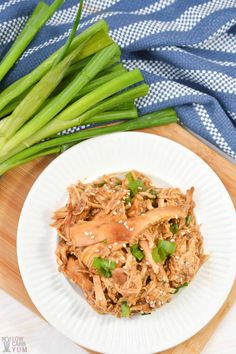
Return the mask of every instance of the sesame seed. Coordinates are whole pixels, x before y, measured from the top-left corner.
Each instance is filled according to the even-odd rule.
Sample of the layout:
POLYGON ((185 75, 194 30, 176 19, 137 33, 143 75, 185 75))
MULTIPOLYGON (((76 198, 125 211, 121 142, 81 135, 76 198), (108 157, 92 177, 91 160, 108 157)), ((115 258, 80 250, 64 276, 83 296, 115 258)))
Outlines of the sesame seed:
POLYGON ((118 223, 123 223, 123 221, 121 220, 119 220, 118 223))
POLYGON ((101 297, 99 297, 99 301, 102 301, 104 299, 101 297))
POLYGON ((128 230, 133 231, 134 231, 134 228, 132 227, 128 230))
POLYGON ((117 215, 117 212, 115 211, 114 210, 113 215, 117 215))
POLYGON ((96 249, 95 252, 97 253, 101 250, 98 249, 96 249))
POLYGON ((149 265, 149 262, 146 261, 146 265, 149 265))
POLYGON ((108 245, 108 248, 111 249, 112 247, 112 245, 108 245))
POLYGON ((126 247, 126 244, 124 242, 122 246, 125 247, 126 247))
POLYGON ((84 233, 86 236, 89 235, 89 232, 85 231, 84 233))
POLYGON ((115 241, 114 246, 117 246, 119 244, 116 242, 115 241))
POLYGON ((173 239, 171 239, 170 242, 175 242, 175 240, 173 239))
POLYGON ((119 199, 116 203, 117 205, 121 203, 120 202, 119 199))
POLYGON ((123 269, 127 269, 127 267, 125 266, 123 266, 123 269))
POLYGON ((93 239, 95 238, 95 235, 91 235, 90 238, 93 239))
POLYGON ((119 260, 114 261, 118 264, 119 262, 119 260))
POLYGON ((127 221, 125 221, 124 223, 125 227, 127 225, 127 221))

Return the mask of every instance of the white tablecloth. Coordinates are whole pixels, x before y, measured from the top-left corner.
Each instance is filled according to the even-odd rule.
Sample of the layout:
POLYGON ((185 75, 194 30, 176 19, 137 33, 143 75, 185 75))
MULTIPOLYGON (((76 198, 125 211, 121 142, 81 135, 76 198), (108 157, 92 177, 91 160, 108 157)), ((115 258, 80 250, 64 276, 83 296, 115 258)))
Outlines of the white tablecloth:
MULTIPOLYGON (((3 343, 1 337, 9 336, 10 337, 22 337, 27 347, 27 353, 32 354, 84 354, 88 353, 62 335, 43 320, 37 316, 2 290, 0 288, 0 354, 4 349, 3 343)), ((236 303, 221 323, 201 354, 236 354, 236 337, 235 333, 236 323, 236 303)))

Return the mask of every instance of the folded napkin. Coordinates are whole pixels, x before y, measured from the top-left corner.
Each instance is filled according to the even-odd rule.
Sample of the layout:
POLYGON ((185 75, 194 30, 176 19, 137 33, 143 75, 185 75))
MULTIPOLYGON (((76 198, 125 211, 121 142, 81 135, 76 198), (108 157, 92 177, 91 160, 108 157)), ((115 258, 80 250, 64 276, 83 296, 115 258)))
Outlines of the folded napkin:
MULTIPOLYGON (((85 0, 80 30, 84 29, 99 19, 105 19, 110 25, 110 34, 123 50, 122 62, 129 68, 139 67, 150 86, 149 94, 144 98, 139 99, 137 103, 141 113, 149 112, 171 106, 175 108, 183 124, 192 131, 214 145, 236 161, 236 0, 161 0, 157 1, 149 0, 85 0)), ((0 90, 18 78, 31 70, 66 41, 76 14, 78 0, 66 0, 64 4, 41 31, 22 56, 17 64, 0 86, 0 90)), ((26 22, 38 0, 1 0, 0 5, 0 58, 2 57, 26 22)))

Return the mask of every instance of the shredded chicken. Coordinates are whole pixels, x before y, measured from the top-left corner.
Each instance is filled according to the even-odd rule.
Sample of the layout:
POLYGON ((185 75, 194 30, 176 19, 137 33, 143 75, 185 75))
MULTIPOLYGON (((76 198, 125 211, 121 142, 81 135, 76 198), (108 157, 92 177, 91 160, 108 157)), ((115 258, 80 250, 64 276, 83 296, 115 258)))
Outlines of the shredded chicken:
POLYGON ((57 246, 56 257, 59 271, 63 272, 70 280, 80 286, 89 304, 99 313, 106 313, 121 317, 138 313, 147 314, 169 301, 175 292, 183 286, 188 285, 206 259, 203 249, 203 239, 193 211, 195 206, 193 199, 193 187, 184 194, 177 188, 159 188, 154 186, 148 177, 136 171, 132 171, 126 174, 107 175, 92 183, 85 184, 79 181, 76 185, 69 187, 69 199, 67 204, 54 213, 52 226, 56 228, 60 241, 57 246), (123 312, 124 305, 129 311, 123 312))

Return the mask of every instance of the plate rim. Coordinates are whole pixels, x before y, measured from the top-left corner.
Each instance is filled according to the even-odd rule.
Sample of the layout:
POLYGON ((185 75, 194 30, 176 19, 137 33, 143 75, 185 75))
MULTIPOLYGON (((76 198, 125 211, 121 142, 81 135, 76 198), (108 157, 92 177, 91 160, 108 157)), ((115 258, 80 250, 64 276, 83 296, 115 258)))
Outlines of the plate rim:
MULTIPOLYGON (((103 352, 102 348, 93 346, 88 343, 84 344, 79 341, 71 335, 65 334, 61 328, 51 320, 48 320, 47 317, 40 305, 35 302, 30 289, 22 271, 24 267, 20 254, 21 250, 20 241, 20 232, 23 221, 23 217, 30 195, 35 188, 37 188, 40 178, 46 174, 47 174, 49 169, 53 169, 54 165, 58 164, 58 161, 62 160, 74 150, 79 149, 81 145, 88 144, 92 140, 100 140, 109 138, 116 135, 145 136, 150 136, 150 139, 154 138, 163 140, 184 150, 191 154, 207 167, 208 171, 213 174, 219 184, 223 187, 225 195, 227 197, 229 205, 233 212, 235 213, 235 209, 231 198, 226 188, 221 180, 214 170, 200 157, 195 153, 186 147, 168 138, 151 133, 132 131, 126 132, 118 132, 110 134, 101 135, 78 143, 58 156, 46 166, 36 179, 30 189, 24 202, 20 215, 17 230, 17 259, 22 280, 27 291, 34 305, 43 317, 54 327, 62 334, 71 340, 82 346, 84 346, 89 349, 103 352)), ((190 338, 197 333, 209 323, 222 307, 230 292, 234 282, 235 276, 232 271, 231 279, 229 279, 227 289, 225 288, 224 295, 219 303, 217 308, 211 317, 203 322, 195 328, 191 336, 187 335, 186 336, 182 335, 182 339, 174 344, 167 345, 158 351, 167 350, 176 346, 190 338)), ((147 352, 142 352, 142 354, 150 353, 150 350, 156 352, 157 349, 153 347, 147 352)), ((236 257, 233 264, 236 265, 236 257)))

